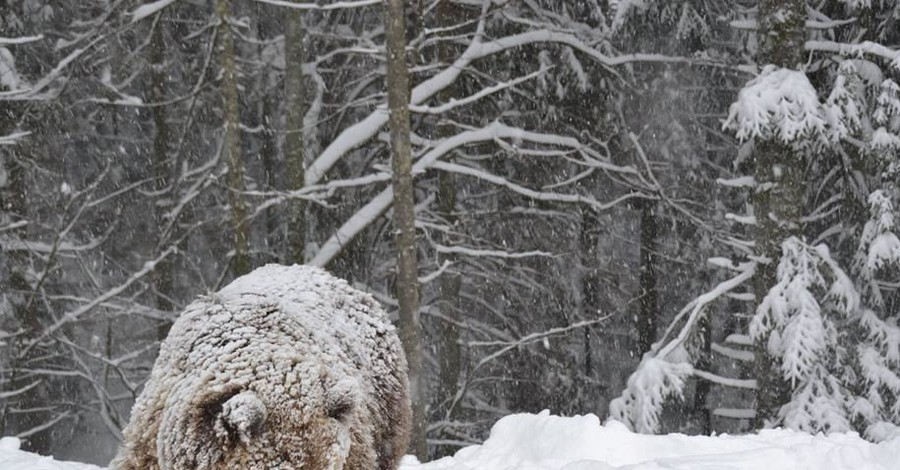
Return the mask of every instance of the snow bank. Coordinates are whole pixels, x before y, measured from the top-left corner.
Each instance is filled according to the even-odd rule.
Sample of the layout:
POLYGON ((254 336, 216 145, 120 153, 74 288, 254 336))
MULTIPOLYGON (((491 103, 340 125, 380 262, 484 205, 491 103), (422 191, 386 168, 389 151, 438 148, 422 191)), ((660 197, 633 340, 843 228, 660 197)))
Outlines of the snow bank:
MULTIPOLYGON (((636 434, 629 431, 620 423, 612 421, 602 426, 597 416, 559 417, 545 412, 538 415, 522 414, 505 417, 495 425, 488 440, 482 445, 464 448, 454 456, 423 464, 408 456, 404 461, 401 470, 645 470, 882 470, 895 469, 900 458, 900 437, 878 444, 870 443, 851 433, 814 436, 787 430, 767 430, 755 435, 707 437, 675 434, 660 436, 636 434)), ((95 466, 58 461, 19 451, 17 439, 5 438, 0 441, 0 470, 101 470, 95 466)))
POLYGON ((101 470, 100 468, 92 465, 69 462, 63 462, 54 460, 50 457, 41 456, 29 453, 19 450, 20 446, 20 440, 12 437, 4 437, 0 439, 0 470, 101 470))
POLYGON ((673 469, 744 470, 884 470, 896 468, 900 453, 900 438, 876 445, 863 440, 855 434, 835 434, 827 437, 782 430, 769 430, 750 436, 688 436, 677 434, 658 436, 631 433, 622 423, 612 421, 602 427, 598 418, 593 415, 567 418, 552 416, 545 412, 538 415, 514 415, 501 419, 493 428, 489 439, 482 445, 462 449, 455 456, 420 465, 409 457, 400 470, 606 470, 613 469, 644 470, 673 469))

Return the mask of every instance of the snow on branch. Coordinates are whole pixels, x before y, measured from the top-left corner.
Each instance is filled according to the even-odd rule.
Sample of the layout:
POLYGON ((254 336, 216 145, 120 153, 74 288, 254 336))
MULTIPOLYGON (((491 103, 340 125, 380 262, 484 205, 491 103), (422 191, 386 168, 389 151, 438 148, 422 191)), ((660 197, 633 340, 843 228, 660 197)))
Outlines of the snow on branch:
POLYGON ((23 394, 41 384, 43 380, 37 380, 25 386, 15 390, 6 391, 0 392, 0 399, 7 400, 13 397, 23 394))
POLYGON ((154 259, 146 262, 143 267, 139 270, 135 272, 121 284, 108 290, 81 307, 64 313, 52 324, 43 330, 40 335, 36 338, 26 347, 21 350, 19 354, 23 356, 27 354, 31 349, 41 341, 53 335, 54 333, 70 323, 76 321, 82 316, 108 300, 119 295, 126 290, 132 285, 154 271, 155 267, 164 259, 177 251, 178 246, 171 246, 154 259))
POLYGON ((17 141, 31 134, 31 132, 24 131, 22 132, 18 132, 4 136, 0 136, 0 145, 13 145, 17 143, 17 141))
POLYGON ((731 105, 728 117, 722 128, 736 131, 736 135, 740 140, 759 139, 763 140, 776 139, 786 143, 795 143, 803 137, 823 135, 827 121, 815 90, 804 72, 767 65, 757 78, 752 80, 740 91, 737 101, 731 105))
POLYGON ((157 1, 142 5, 134 10, 131 14, 133 23, 155 14, 176 1, 178 0, 157 0, 157 1))
POLYGON ((562 334, 572 330, 592 326, 605 321, 613 316, 611 314, 602 317, 589 320, 584 320, 565 326, 553 328, 540 332, 532 333, 517 339, 510 341, 471 341, 466 344, 471 347, 483 347, 502 346, 502 348, 482 358, 473 368, 473 372, 483 366, 504 354, 512 350, 538 341, 542 341, 546 338, 550 336, 562 334))
POLYGON ((467 97, 458 100, 452 98, 445 104, 438 106, 417 106, 413 105, 409 107, 410 111, 418 113, 438 114, 445 113, 460 106, 470 104, 475 102, 482 98, 503 90, 512 87, 541 75, 551 68, 544 67, 537 71, 515 79, 499 83, 493 86, 485 88, 467 97))
POLYGON ((753 379, 737 379, 721 376, 710 372, 694 369, 692 374, 698 377, 717 384, 737 388, 749 389, 753 390, 757 389, 757 381, 753 379))
POLYGON ((665 357, 680 347, 687 338, 700 316, 705 310, 706 306, 751 279, 756 271, 756 262, 745 262, 738 266, 739 274, 719 284, 709 291, 696 298, 686 305, 676 316, 670 325, 653 348, 657 357, 665 357), (664 346, 660 347, 663 341, 671 335, 675 328, 686 315, 687 317, 679 334, 664 346))
MULTIPOLYGON (((544 134, 526 131, 522 129, 509 126, 496 121, 482 128, 462 132, 454 136, 442 140, 433 148, 420 157, 413 165, 412 170, 413 174, 419 174, 430 168, 434 167, 439 159, 454 149, 469 144, 495 141, 501 139, 514 139, 538 144, 563 146, 580 149, 582 145, 577 139, 553 134, 544 134)), ((393 203, 392 187, 387 187, 356 212, 327 240, 309 263, 318 266, 325 266, 342 250, 344 245, 385 212, 393 203)), ((564 197, 555 200, 564 200, 570 202, 591 202, 579 196, 575 199, 568 195, 559 195, 564 197)), ((540 197, 543 193, 533 192, 533 197, 540 197)), ((594 201, 600 207, 607 206, 594 201)))
POLYGON ((383 0, 366 0, 344 1, 339 1, 326 4, 308 3, 298 3, 282 0, 253 0, 257 2, 294 9, 303 10, 329 11, 333 10, 353 8, 357 8, 381 4, 383 0))
POLYGON ((555 257, 552 253, 542 251, 510 252, 499 250, 490 250, 476 249, 459 246, 446 246, 437 244, 432 245, 437 253, 446 253, 459 254, 474 257, 490 257, 508 259, 512 259, 536 257, 555 257))
POLYGON ((812 51, 831 52, 846 56, 852 56, 859 57, 867 54, 883 58, 889 61, 893 68, 900 71, 900 50, 895 50, 874 42, 869 41, 865 41, 855 44, 841 43, 833 41, 815 40, 810 40, 805 43, 806 50, 812 51))
POLYGON ((436 162, 432 168, 464 175, 475 177, 506 188, 514 192, 533 199, 542 201, 576 203, 586 204, 598 210, 606 210, 629 199, 643 197, 637 193, 627 193, 609 202, 601 203, 592 197, 579 194, 571 194, 537 191, 514 183, 502 177, 480 169, 454 163, 444 162, 436 162))
POLYGON ((725 378, 709 372, 694 369, 693 365, 685 361, 685 349, 682 345, 710 303, 751 279, 756 271, 756 262, 746 262, 739 266, 739 274, 719 284, 710 291, 696 298, 683 308, 677 315, 661 338, 645 356, 638 367, 629 377, 626 388, 621 395, 610 403, 610 416, 621 421, 634 431, 644 433, 656 433, 659 429, 659 415, 666 399, 670 397, 680 398, 687 377, 691 375, 720 384, 741 388, 752 389, 756 388, 756 381, 725 378), (678 335, 663 346, 663 342, 671 335, 677 325, 681 324, 683 319, 684 323, 678 335))
POLYGON ((659 413, 667 398, 682 398, 686 378, 695 372, 692 366, 686 363, 672 363, 656 357, 645 356, 638 368, 628 379, 626 388, 620 397, 616 398, 610 402, 610 416, 623 423, 631 430, 641 433, 654 433, 659 431, 659 413))
MULTIPOLYGON (((591 58, 600 64, 610 67, 636 62, 689 62, 695 59, 651 54, 634 54, 611 57, 598 51, 571 34, 547 30, 536 30, 483 42, 478 34, 457 60, 440 72, 411 89, 410 106, 420 105, 453 83, 473 61, 508 50, 537 43, 554 43, 567 45, 591 58)), ((387 105, 381 105, 364 119, 346 128, 330 143, 308 167, 305 176, 305 186, 313 185, 319 182, 334 164, 348 152, 374 137, 388 121, 387 105)), ((483 30, 483 20, 479 25, 479 30, 483 30)))
POLYGON ((0 37, 0 47, 8 45, 16 45, 25 44, 42 40, 45 37, 42 35, 38 35, 34 36, 10 37, 0 37))

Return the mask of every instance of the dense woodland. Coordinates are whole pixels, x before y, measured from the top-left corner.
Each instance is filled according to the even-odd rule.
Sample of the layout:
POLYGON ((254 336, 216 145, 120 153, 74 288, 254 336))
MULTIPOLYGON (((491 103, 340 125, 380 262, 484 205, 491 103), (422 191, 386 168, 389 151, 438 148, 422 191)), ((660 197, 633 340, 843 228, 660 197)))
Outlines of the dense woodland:
POLYGON ((639 432, 738 432, 778 425, 815 432, 854 430, 875 441, 900 426, 900 241, 895 221, 900 184, 900 2, 893 0, 364 0, 301 2, 278 0, 87 0, 83 1, 3 0, 0 14, 0 435, 19 435, 30 450, 104 464, 110 459, 167 328, 186 304, 269 262, 317 264, 376 296, 397 319, 410 358, 421 434, 415 452, 441 456, 483 438, 497 418, 519 411, 609 415, 639 432))

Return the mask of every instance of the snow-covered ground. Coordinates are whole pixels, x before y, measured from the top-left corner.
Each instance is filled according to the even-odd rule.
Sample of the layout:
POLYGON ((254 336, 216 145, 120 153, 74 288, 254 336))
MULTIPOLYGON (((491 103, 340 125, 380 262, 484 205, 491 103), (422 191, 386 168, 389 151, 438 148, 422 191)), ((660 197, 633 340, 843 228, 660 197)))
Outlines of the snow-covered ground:
MULTIPOLYGON (((423 464, 410 457, 401 465, 401 470, 606 470, 614 469, 647 470, 887 470, 900 467, 900 437, 877 444, 870 443, 853 434, 813 435, 781 430, 767 430, 755 435, 706 437, 674 434, 661 436, 634 434, 614 420, 602 426, 597 416, 559 417, 545 412, 537 415, 527 414, 512 415, 502 419, 495 425, 488 440, 483 444, 462 449, 454 456, 423 464)), ((100 470, 97 466, 57 461, 18 450, 18 440, 5 437, 0 443, 0 470, 100 470)))

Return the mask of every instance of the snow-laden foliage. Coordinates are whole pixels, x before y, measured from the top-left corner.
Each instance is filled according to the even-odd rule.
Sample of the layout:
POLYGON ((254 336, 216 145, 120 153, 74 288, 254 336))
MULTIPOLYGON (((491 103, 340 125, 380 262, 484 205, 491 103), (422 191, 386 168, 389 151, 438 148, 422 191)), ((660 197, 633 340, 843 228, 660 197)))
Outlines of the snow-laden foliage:
POLYGON ((866 308, 861 313, 855 326, 862 339, 856 346, 855 361, 852 365, 860 378, 853 388, 858 396, 853 405, 854 416, 859 421, 865 435, 872 439, 882 439, 887 428, 900 422, 900 329, 897 325, 898 316, 891 306, 891 289, 886 289, 884 282, 896 280, 900 261, 900 240, 897 236, 895 222, 896 214, 890 190, 874 190, 869 197, 869 217, 863 228, 852 265, 866 308))
POLYGON ((794 393, 791 401, 782 407, 780 414, 781 423, 784 427, 814 434, 818 432, 844 432, 852 429, 846 408, 847 398, 844 387, 840 380, 829 372, 822 364, 817 364, 811 374, 794 393))
POLYGON ((826 129, 827 117, 820 103, 815 89, 804 72, 767 65, 757 77, 749 82, 739 93, 737 101, 731 105, 724 127, 736 132, 737 137, 742 140, 756 139, 765 140, 773 139, 793 145, 804 142, 809 138, 823 134, 826 129))
POLYGON ((683 362, 670 362, 657 357, 647 356, 642 361, 638 368, 628 379, 627 386, 621 396, 611 401, 610 406, 610 417, 620 421, 636 432, 645 433, 657 433, 660 427, 659 416, 666 400, 672 398, 681 399, 686 378, 692 374, 693 368, 690 364, 683 362))
POLYGON ((897 83, 890 79, 886 79, 881 83, 880 92, 876 100, 876 107, 873 116, 875 123, 882 126, 890 126, 895 128, 899 124, 896 119, 900 119, 900 87, 897 83))
POLYGON ((871 307, 880 308, 884 306, 884 300, 876 281, 876 271, 886 266, 900 266, 900 240, 894 233, 895 225, 893 204, 888 194, 881 190, 875 190, 868 198, 870 217, 864 226, 860 237, 859 246, 853 261, 853 269, 859 279, 860 289, 871 307))
POLYGON ((793 391, 791 399, 781 410, 780 419, 788 427, 812 432, 850 430, 846 396, 840 375, 840 330, 859 309, 859 296, 850 278, 841 270, 824 245, 810 246, 793 236, 782 244, 782 254, 777 270, 777 282, 768 292, 758 307, 750 325, 750 333, 754 341, 763 343, 780 368, 784 379, 790 384, 793 391))
POLYGON ((864 105, 859 102, 859 96, 861 92, 862 84, 852 61, 843 61, 840 66, 831 91, 824 105, 824 109, 830 131, 828 137, 833 144, 859 132, 861 128, 861 112, 864 105))

